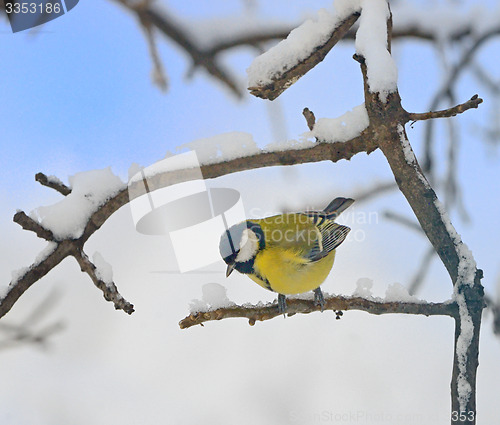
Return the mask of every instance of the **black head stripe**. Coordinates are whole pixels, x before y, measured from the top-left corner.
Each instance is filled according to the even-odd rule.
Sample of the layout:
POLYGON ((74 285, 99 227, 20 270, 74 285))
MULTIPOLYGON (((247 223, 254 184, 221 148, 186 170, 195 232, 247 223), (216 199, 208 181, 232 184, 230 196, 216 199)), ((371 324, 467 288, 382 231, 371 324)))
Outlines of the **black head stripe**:
POLYGON ((256 223, 249 221, 247 221, 247 227, 255 233, 259 241, 259 250, 263 250, 264 249, 266 245, 265 240, 264 233, 260 225, 256 223))

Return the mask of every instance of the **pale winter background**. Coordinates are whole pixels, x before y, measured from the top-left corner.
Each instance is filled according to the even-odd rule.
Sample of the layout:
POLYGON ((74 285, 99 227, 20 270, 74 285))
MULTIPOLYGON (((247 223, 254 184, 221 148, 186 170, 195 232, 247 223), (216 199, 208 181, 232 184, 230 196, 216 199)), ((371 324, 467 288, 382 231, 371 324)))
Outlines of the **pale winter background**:
MULTIPOLYGON (((197 272, 180 274, 168 238, 136 233, 128 206, 122 209, 87 244, 87 253, 99 252, 111 265, 121 293, 136 306, 132 317, 114 309, 70 258, 31 288, 0 324, 5 335, 7 326, 22 323, 45 299, 53 300, 41 317, 34 317, 35 329, 58 324, 62 327, 42 344, 1 345, 0 423, 9 425, 206 423, 211 424, 301 424, 330 423, 439 424, 448 422, 454 332, 452 319, 398 316, 377 316, 348 311, 340 321, 327 312, 270 321, 250 327, 244 319, 225 320, 181 331, 177 322, 189 313, 191 300, 201 298, 205 283, 224 284, 229 298, 238 303, 274 300, 274 296, 237 273, 226 280, 222 261, 197 272)), ((362 79, 351 42, 336 46, 323 62, 272 103, 247 96, 238 101, 228 90, 201 71, 186 79, 189 63, 176 46, 159 40, 158 47, 170 80, 168 93, 162 93, 150 80, 151 63, 146 42, 135 19, 115 3, 88 0, 78 5, 72 12, 32 32, 12 34, 4 21, 1 28, 2 67, 1 139, 0 283, 7 286, 13 270, 29 265, 46 244, 11 221, 16 209, 30 210, 59 201, 60 195, 35 183, 33 177, 39 170, 63 179, 78 172, 109 167, 126 182, 132 163, 148 166, 191 141, 233 131, 250 133, 258 145, 298 138, 308 129, 300 111, 307 106, 319 117, 336 117, 362 103, 362 79)), ((382 212, 389 210, 413 217, 402 195, 394 191, 356 205, 338 221, 353 228, 350 239, 339 249, 333 272, 323 286, 325 292, 352 295, 359 282, 373 282, 372 294, 383 297, 387 288, 396 282, 408 286, 429 244, 419 233, 387 219, 382 212)), ((451 218, 485 274, 484 285, 490 297, 498 297, 497 283, 500 269, 497 255, 500 165, 499 148, 484 138, 484 128, 494 120, 495 98, 473 78, 465 76, 456 87, 460 102, 479 92, 486 104, 455 119, 459 125, 461 147, 457 171, 469 222, 454 212, 451 218)), ((392 178, 381 152, 344 161, 250 171, 209 182, 212 187, 231 187, 240 191, 248 216, 261 217, 280 211, 323 207, 336 196, 354 196, 392 178)), ((164 2, 171 13, 183 18, 202 39, 261 20, 272 25, 299 23, 322 7, 331 8, 331 1, 173 1, 164 2)), ((443 73, 434 48, 424 41, 409 41, 392 46, 399 70, 399 87, 406 110, 425 112, 443 73)), ((500 340, 493 335, 490 315, 483 322, 478 375, 479 424, 497 423, 500 340)), ((450 299, 452 286, 442 264, 435 257, 418 297, 431 301, 450 299)), ((408 15, 422 14, 422 24, 445 31, 455 18, 430 12, 437 2, 412 2, 408 15)), ((247 48, 224 54, 224 62, 238 74, 244 91, 246 70, 255 56, 255 50, 247 48)), ((481 49, 477 57, 498 80, 497 39, 481 49)), ((440 2, 439 6, 460 12, 465 19, 480 14, 479 2, 440 2)), ((406 130, 418 156, 422 149, 423 122, 406 130)), ((490 16, 499 16, 496 2, 480 2, 490 16)), ((438 130, 445 139, 447 125, 440 122, 438 130)), ((445 156, 446 143, 436 146, 445 156)))

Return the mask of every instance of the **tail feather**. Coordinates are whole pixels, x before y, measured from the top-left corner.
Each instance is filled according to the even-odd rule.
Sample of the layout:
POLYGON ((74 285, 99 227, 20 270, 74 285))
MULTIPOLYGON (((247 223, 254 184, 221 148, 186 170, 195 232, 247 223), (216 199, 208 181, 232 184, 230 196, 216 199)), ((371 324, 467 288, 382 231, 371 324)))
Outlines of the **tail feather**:
POLYGON ((337 197, 323 210, 326 214, 328 219, 333 219, 337 217, 346 209, 354 203, 354 199, 341 197, 337 197))

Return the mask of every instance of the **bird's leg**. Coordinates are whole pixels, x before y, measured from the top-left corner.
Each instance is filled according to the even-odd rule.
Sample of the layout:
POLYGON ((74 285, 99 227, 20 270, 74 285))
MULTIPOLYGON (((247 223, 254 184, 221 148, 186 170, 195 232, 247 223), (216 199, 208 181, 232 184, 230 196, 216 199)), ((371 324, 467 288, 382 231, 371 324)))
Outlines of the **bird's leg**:
POLYGON ((278 294, 278 309, 279 313, 285 315, 286 309, 287 308, 286 303, 286 299, 285 295, 281 294, 278 294))
POLYGON ((314 289, 314 301, 315 305, 319 305, 321 309, 321 312, 323 312, 326 302, 325 302, 323 294, 319 286, 318 288, 314 289))

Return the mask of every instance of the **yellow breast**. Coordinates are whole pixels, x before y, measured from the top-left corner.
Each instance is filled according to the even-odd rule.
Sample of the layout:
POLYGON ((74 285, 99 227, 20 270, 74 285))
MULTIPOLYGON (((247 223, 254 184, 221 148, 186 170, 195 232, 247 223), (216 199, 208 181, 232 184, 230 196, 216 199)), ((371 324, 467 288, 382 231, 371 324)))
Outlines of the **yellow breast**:
MULTIPOLYGON (((287 250, 277 247, 271 248, 267 248, 260 252, 255 259, 254 268, 257 273, 269 282, 271 289, 276 292, 284 295, 304 293, 315 289, 322 284, 330 272, 334 262, 335 254, 335 250, 320 260, 311 263, 291 250, 287 250)), ((256 282, 265 288, 269 289, 265 282, 254 276, 249 276, 256 282)))

